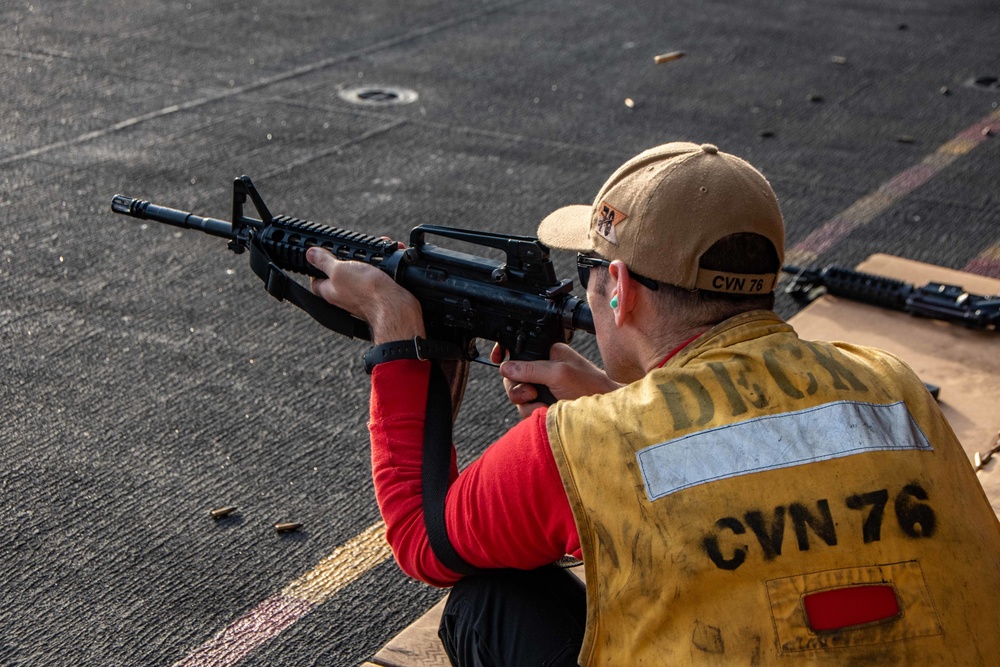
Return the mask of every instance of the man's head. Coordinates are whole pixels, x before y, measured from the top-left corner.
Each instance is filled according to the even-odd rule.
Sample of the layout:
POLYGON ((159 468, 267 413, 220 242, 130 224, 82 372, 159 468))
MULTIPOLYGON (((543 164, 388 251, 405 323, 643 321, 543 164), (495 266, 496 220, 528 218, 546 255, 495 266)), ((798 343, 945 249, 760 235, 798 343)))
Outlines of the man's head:
POLYGON ((783 255, 784 225, 777 199, 766 179, 745 160, 720 152, 714 145, 674 142, 648 150, 625 163, 607 181, 591 206, 581 205, 562 207, 544 219, 538 230, 540 240, 551 247, 596 255, 609 260, 620 259, 634 272, 683 289, 751 295, 773 292, 783 255), (761 274, 700 266, 700 260, 713 244, 732 234, 757 233, 770 241, 777 253, 779 266, 761 274))
MULTIPOLYGON (((746 161, 720 151, 713 145, 675 142, 649 149, 627 162, 607 180, 592 205, 565 206, 546 217, 538 228, 538 237, 550 247, 576 251, 584 255, 623 264, 634 281, 635 273, 650 280, 638 282, 640 291, 655 286, 646 299, 661 313, 681 311, 683 321, 691 328, 714 324, 742 311, 771 307, 783 256, 784 225, 777 199, 766 179, 746 161)), ((620 281, 621 271, 605 266, 587 293, 604 295, 607 280, 620 281)), ((602 306, 593 304, 596 319, 602 306)))

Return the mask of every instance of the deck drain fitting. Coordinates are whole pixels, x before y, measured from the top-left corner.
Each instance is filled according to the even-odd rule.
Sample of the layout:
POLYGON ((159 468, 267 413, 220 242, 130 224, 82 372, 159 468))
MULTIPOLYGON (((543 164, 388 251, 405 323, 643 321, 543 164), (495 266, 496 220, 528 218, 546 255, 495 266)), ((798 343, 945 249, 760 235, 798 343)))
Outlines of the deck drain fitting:
POLYGON ((389 86, 366 86, 343 89, 339 91, 339 97, 348 102, 359 105, 375 105, 379 106, 409 104, 419 99, 416 91, 404 88, 389 86))

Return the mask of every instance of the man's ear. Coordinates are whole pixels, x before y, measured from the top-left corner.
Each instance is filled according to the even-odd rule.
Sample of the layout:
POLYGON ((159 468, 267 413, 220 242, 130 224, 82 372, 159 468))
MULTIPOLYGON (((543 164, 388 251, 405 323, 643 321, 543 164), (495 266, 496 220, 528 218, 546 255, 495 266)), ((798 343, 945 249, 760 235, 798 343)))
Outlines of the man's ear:
POLYGON ((617 306, 612 308, 616 326, 620 327, 624 325, 632 315, 636 303, 635 282, 630 278, 627 266, 621 260, 613 260, 608 269, 610 279, 608 285, 610 291, 609 298, 617 300, 617 306))

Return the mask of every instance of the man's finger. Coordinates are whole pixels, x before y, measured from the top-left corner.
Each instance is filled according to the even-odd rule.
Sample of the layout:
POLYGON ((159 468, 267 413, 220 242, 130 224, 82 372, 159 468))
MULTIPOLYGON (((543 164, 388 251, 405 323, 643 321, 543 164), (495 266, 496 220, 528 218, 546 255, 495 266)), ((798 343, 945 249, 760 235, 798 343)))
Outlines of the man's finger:
POLYGON ((306 253, 306 258, 309 263, 321 270, 325 274, 329 276, 334 263, 338 261, 328 250, 316 247, 310 247, 306 253))
POLYGON ((508 396, 513 403, 520 405, 536 401, 538 397, 538 393, 537 389, 534 385, 526 383, 518 383, 510 387, 508 391, 508 396))
POLYGON ((536 384, 546 384, 545 379, 544 367, 548 365, 548 362, 542 361, 527 362, 519 361, 507 361, 502 363, 499 370, 502 376, 516 382, 536 384))
POLYGON ((490 356, 491 361, 495 364, 499 364, 504 361, 505 354, 505 350, 497 343, 495 343, 491 351, 490 356))

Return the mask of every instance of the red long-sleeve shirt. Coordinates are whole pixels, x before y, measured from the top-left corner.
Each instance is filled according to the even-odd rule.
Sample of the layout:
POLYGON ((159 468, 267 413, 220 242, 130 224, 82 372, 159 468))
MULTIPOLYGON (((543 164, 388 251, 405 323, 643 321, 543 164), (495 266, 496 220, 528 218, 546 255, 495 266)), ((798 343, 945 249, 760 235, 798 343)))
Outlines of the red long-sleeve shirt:
MULTIPOLYGON (((544 407, 520 422, 486 450, 482 456, 458 474, 452 452, 452 483, 446 498, 445 518, 449 537, 456 551, 471 565, 484 568, 534 569, 569 554, 580 558, 580 543, 573 516, 547 437, 544 407)), ((370 423, 373 475, 376 497, 387 528, 387 537, 400 568, 409 575, 436 586, 449 586, 462 577, 439 562, 429 544, 423 518, 421 491, 421 470, 426 402, 430 363, 421 361, 401 360, 378 365, 373 369, 370 423)))
MULTIPOLYGON (((507 432, 459 475, 452 449, 451 484, 446 498, 445 519, 450 542, 468 564, 482 568, 532 569, 551 563, 567 554, 581 558, 581 548, 575 522, 550 446, 545 425, 547 409, 540 408, 507 432)), ((422 361, 402 360, 377 365, 373 371, 369 430, 371 434, 373 477, 377 500, 387 528, 387 538, 400 568, 409 575, 436 586, 449 586, 462 577, 440 563, 430 547, 423 518, 421 488, 424 424, 430 364, 422 361)), ((701 335, 696 334, 666 355, 661 366, 701 335)))

